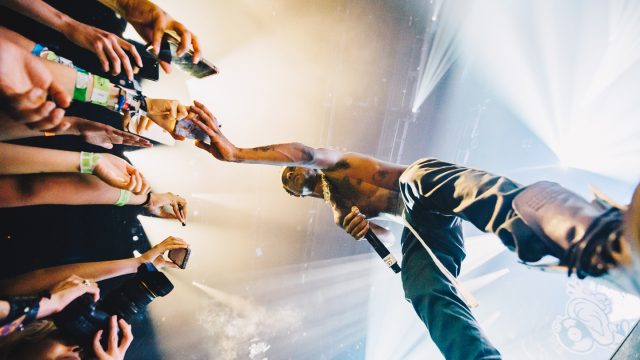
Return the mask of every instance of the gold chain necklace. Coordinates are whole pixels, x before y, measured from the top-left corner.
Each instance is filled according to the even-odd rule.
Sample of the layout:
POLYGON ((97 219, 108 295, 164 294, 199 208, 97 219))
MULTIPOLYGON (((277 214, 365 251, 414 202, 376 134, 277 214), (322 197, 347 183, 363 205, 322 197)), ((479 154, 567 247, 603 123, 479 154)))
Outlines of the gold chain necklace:
POLYGON ((330 203, 331 197, 331 193, 330 186, 326 178, 326 175, 320 169, 319 171, 321 178, 322 188, 323 192, 323 196, 325 203, 330 203))

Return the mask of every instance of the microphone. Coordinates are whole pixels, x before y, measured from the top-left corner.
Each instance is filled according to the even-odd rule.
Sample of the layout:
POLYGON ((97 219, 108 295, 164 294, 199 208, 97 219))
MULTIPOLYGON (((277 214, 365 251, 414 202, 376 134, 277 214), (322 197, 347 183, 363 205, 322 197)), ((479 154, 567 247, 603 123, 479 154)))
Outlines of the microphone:
POLYGON ((377 253, 382 259, 395 273, 399 273, 401 270, 401 268, 398 264, 396 259, 389 251, 381 241, 370 228, 364 236, 377 253))

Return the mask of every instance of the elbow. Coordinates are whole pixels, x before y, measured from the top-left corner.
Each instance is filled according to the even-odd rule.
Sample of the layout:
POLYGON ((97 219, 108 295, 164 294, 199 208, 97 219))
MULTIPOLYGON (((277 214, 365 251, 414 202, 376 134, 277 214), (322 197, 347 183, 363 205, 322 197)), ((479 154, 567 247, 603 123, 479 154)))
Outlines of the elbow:
POLYGON ((317 153, 315 149, 308 146, 301 144, 297 144, 300 146, 301 150, 300 156, 301 162, 304 165, 316 165, 318 160, 318 158, 317 153))
POLYGON ((30 198, 34 196, 35 190, 35 182, 30 176, 5 176, 0 178, 0 208, 23 206, 28 205, 30 198))

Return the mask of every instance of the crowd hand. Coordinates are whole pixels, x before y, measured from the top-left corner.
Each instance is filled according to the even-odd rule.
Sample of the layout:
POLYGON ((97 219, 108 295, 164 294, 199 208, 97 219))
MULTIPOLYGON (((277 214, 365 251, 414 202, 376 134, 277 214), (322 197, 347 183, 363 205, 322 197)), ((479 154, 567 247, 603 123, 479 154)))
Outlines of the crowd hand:
POLYGON ((188 119, 192 121, 204 131, 209 137, 211 141, 210 145, 200 141, 195 142, 196 146, 209 152, 216 158, 219 160, 228 161, 234 161, 237 149, 221 132, 219 123, 213 114, 201 103, 194 101, 194 105, 189 108, 190 113, 188 119))
MULTIPOLYGON (((152 2, 147 0, 131 2, 123 7, 123 17, 130 23, 143 39, 151 44, 157 54, 160 50, 161 42, 163 36, 166 31, 172 31, 178 34, 181 39, 180 45, 177 51, 177 56, 182 56, 192 47, 194 51, 193 56, 194 63, 199 62, 201 50, 197 37, 182 24, 174 19, 174 18, 152 2)), ((169 63, 161 61, 160 64, 164 71, 169 73, 171 68, 169 63)))
POLYGON ((7 40, 0 39, 0 93, 3 97, 2 101, 11 117, 35 130, 49 130, 53 129, 59 131, 65 128, 63 120, 65 108, 70 105, 71 98, 58 83, 54 82, 51 73, 43 64, 43 60, 36 57, 7 40), (47 96, 51 96, 52 101, 47 101, 47 96))
POLYGON ((111 154, 102 153, 93 171, 93 174, 109 185, 118 188, 128 190, 136 194, 143 194, 149 191, 149 186, 144 177, 139 171, 125 160, 111 154))
POLYGON ((151 248, 151 249, 141 255, 139 259, 143 262, 152 262, 155 267, 160 268, 166 267, 175 268, 180 268, 171 261, 164 258, 164 253, 170 250, 184 248, 188 248, 189 244, 183 240, 177 237, 169 236, 165 240, 151 248))
POLYGON ((359 209, 355 205, 351 209, 350 213, 346 215, 341 225, 345 231, 357 240, 361 240, 369 229, 370 226, 364 214, 360 213, 359 209))
POLYGON ((95 282, 81 278, 75 275, 71 275, 69 278, 59 283, 50 291, 51 295, 50 299, 44 298, 43 299, 40 304, 40 310, 38 314, 38 318, 45 317, 58 312, 65 308, 70 303, 77 298, 86 293, 92 294, 94 301, 98 301, 99 297, 99 288, 95 282))
POLYGON ((100 342, 104 331, 100 330, 95 334, 93 344, 93 349, 98 360, 124 360, 126 352, 132 341, 133 337, 130 324, 129 324, 123 319, 118 320, 116 316, 112 315, 109 321, 109 335, 107 349, 105 350, 100 342), (118 326, 122 334, 122 337, 118 345, 118 326))
POLYGON ((177 140, 184 140, 184 137, 175 135, 174 132, 176 122, 184 118, 188 115, 187 108, 177 100, 163 99, 156 99, 146 98, 147 110, 147 119, 141 119, 138 129, 140 131, 148 128, 152 123, 148 121, 149 119, 167 131, 177 140))
POLYGON ((143 66, 142 60, 134 45, 114 34, 80 22, 73 20, 64 29, 64 35, 71 41, 79 46, 88 50, 96 54, 100 62, 104 72, 109 72, 113 75, 118 75, 123 69, 128 79, 133 80, 134 72, 131 62, 126 52, 130 53, 139 68, 143 66))
POLYGON ((184 225, 186 224, 187 206, 187 200, 170 192, 161 194, 155 193, 151 193, 148 204, 145 207, 149 213, 162 218, 174 218, 179 220, 184 225))
POLYGON ((151 147, 152 145, 149 141, 133 134, 116 129, 108 125, 93 121, 77 117, 66 116, 64 121, 69 124, 70 128, 60 133, 67 135, 78 135, 82 137, 85 142, 108 149, 113 148, 113 145, 119 144, 131 146, 146 147, 151 147))

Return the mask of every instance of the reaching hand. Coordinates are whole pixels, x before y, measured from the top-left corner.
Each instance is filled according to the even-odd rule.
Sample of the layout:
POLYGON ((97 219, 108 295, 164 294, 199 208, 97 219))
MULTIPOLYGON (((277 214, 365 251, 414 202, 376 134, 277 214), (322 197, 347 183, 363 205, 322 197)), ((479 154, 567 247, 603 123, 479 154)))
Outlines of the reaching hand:
POLYGON ((185 199, 170 192, 162 194, 151 193, 149 201, 145 208, 153 215, 164 218, 176 218, 184 225, 186 224, 187 210, 187 203, 185 199))
POLYGON ((236 153, 238 150, 222 133, 217 120, 209 110, 202 104, 196 101, 194 101, 195 106, 190 107, 190 112, 187 118, 192 121, 198 126, 210 137, 211 141, 210 145, 200 141, 196 141, 195 145, 200 148, 209 152, 216 158, 223 161, 234 161, 236 153))
POLYGON ((64 31, 65 36, 71 41, 79 46, 88 50, 96 54, 102 66, 103 71, 116 75, 120 73, 123 67, 128 78, 132 81, 134 73, 131 63, 125 51, 129 52, 133 57, 139 67, 143 66, 141 58, 137 51, 135 46, 114 34, 108 32, 73 20, 64 31))
MULTIPOLYGON (((132 2, 123 8, 123 17, 130 23, 143 39, 152 44, 155 51, 159 53, 162 37, 166 31, 172 31, 178 34, 181 38, 181 42, 177 52, 178 57, 184 55, 192 45, 194 51, 193 58, 195 63, 199 62, 200 58, 200 46, 197 37, 182 24, 174 19, 174 18, 152 2, 147 0, 141 0, 132 2)), ((165 72, 170 72, 170 64, 162 61, 159 63, 165 72)))
MULTIPOLYGON (((167 131, 175 138, 179 140, 184 140, 184 138, 174 135, 173 133, 175 129, 176 122, 186 117, 188 113, 186 108, 178 100, 160 99, 154 99, 146 98, 147 108, 147 117, 167 131)), ((147 128, 151 124, 144 121, 149 121, 142 118, 137 130, 141 131, 147 128)))
POLYGON ((132 146, 147 147, 153 146, 149 141, 133 134, 116 129, 108 125, 93 121, 77 117, 66 116, 65 120, 71 127, 63 134, 73 134, 82 136, 85 142, 95 145, 110 149, 116 144, 120 144, 132 146))
POLYGON ((345 230, 348 233, 352 236, 357 240, 362 239, 365 234, 370 228, 369 222, 364 215, 360 213, 357 207, 353 206, 350 213, 346 215, 341 225, 345 230))
POLYGON ((51 291, 51 296, 49 300, 45 298, 41 300, 40 307, 38 314, 38 318, 45 317, 58 312, 65 308, 70 303, 77 298, 86 293, 92 294, 95 302, 99 300, 99 289, 96 283, 79 277, 75 275, 73 275, 56 285, 51 291))
POLYGON ((151 262, 158 268, 167 267, 176 268, 180 268, 171 261, 164 258, 163 254, 167 251, 174 249, 184 248, 188 248, 189 244, 183 240, 175 237, 169 236, 168 238, 153 247, 142 255, 140 258, 143 262, 151 262))
POLYGON ((92 174, 98 177, 106 183, 114 187, 131 191, 135 194, 141 194, 149 191, 149 187, 143 175, 138 170, 123 159, 110 154, 103 153, 97 163, 92 174))
POLYGON ((70 105, 71 98, 58 83, 53 81, 52 75, 42 62, 45 61, 32 55, 6 39, 0 39, 0 94, 9 114, 18 121, 26 124, 30 129, 45 130, 54 129, 59 126, 64 127, 63 118, 65 108, 70 105), (53 101, 47 101, 47 96, 51 96, 53 101))
POLYGON ((104 332, 103 330, 99 330, 94 336, 93 349, 98 360, 123 360, 127 350, 133 339, 131 327, 124 319, 115 320, 118 318, 114 315, 110 317, 109 336, 107 350, 104 349, 100 341, 104 332), (122 338, 118 346, 118 325, 122 333, 122 338))

